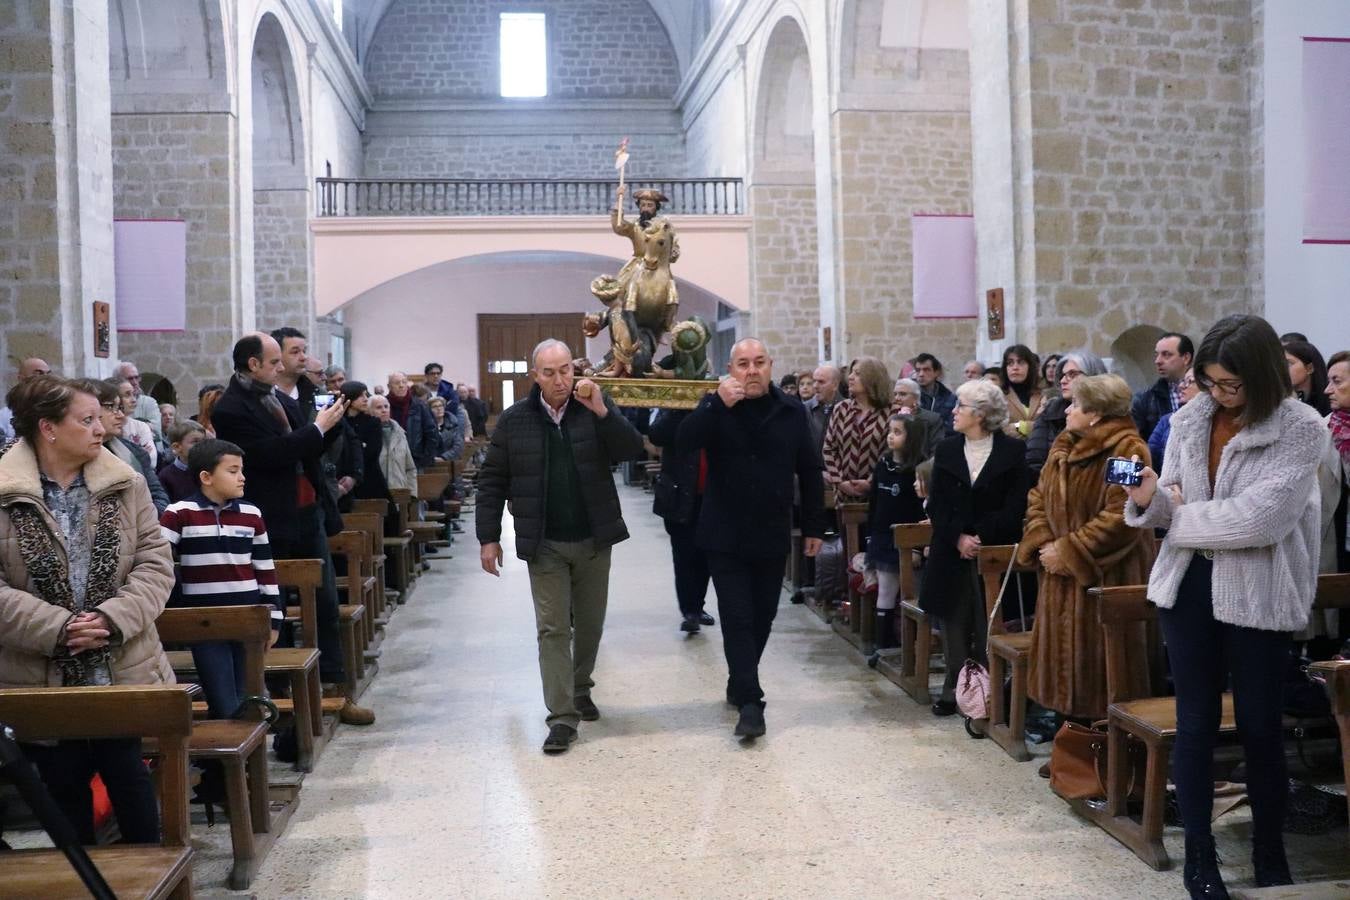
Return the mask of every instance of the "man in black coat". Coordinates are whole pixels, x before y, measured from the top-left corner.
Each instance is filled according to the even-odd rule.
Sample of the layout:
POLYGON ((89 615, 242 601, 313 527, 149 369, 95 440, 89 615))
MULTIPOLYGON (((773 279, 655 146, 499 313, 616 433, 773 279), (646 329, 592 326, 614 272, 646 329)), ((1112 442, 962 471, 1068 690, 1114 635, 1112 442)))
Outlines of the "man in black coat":
MULTIPOLYGON (((307 424, 297 402, 275 390, 283 369, 280 344, 268 334, 251 333, 237 341, 233 350, 234 374, 212 413, 212 423, 219 438, 237 444, 244 452, 245 498, 260 508, 268 530, 274 559, 322 559, 323 582, 316 596, 317 635, 320 654, 320 677, 323 682, 342 684, 345 680, 339 631, 338 599, 326 534, 341 530, 341 521, 323 473, 322 456, 329 438, 335 438, 347 406, 341 399, 317 414, 313 422, 307 424)), ((339 718, 347 724, 372 724, 374 715, 348 698, 339 718)))
POLYGON ((715 619, 705 611, 705 600, 710 579, 705 552, 697 545, 697 526, 706 479, 706 463, 701 449, 691 453, 681 453, 676 445, 679 428, 690 412, 683 410, 660 410, 649 426, 648 438, 653 445, 662 448, 661 469, 654 487, 653 512, 662 518, 670 539, 677 599, 682 618, 681 630, 688 634, 698 634, 704 625, 715 625, 715 619))
POLYGON ((682 455, 705 450, 708 469, 706 487, 698 524, 697 544, 705 551, 717 595, 729 675, 727 701, 741 710, 735 734, 749 739, 765 734, 764 703, 758 668, 776 615, 789 550, 795 475, 799 480, 805 555, 815 557, 825 530, 822 463, 802 404, 784 395, 772 382, 772 361, 762 341, 749 337, 732 347, 729 374, 681 425, 676 444, 682 455))
POLYGON ((1170 331, 1159 338, 1155 346, 1155 367, 1160 377, 1152 386, 1134 395, 1131 407, 1131 415, 1141 436, 1147 441, 1162 417, 1179 409, 1183 402, 1181 396, 1181 383, 1191 366, 1194 354, 1193 342, 1185 335, 1170 331))
POLYGON ((475 516, 482 568, 497 576, 504 555, 500 541, 504 505, 511 502, 518 557, 527 563, 536 615, 540 669, 550 730, 542 748, 546 754, 564 753, 576 738, 579 722, 597 720, 600 714, 591 697, 592 679, 605 617, 612 546, 628 537, 610 467, 620 461, 639 458, 645 453, 641 435, 589 379, 574 383, 571 351, 563 342, 551 339, 538 344, 532 356, 535 385, 530 394, 499 415, 479 477, 475 516))

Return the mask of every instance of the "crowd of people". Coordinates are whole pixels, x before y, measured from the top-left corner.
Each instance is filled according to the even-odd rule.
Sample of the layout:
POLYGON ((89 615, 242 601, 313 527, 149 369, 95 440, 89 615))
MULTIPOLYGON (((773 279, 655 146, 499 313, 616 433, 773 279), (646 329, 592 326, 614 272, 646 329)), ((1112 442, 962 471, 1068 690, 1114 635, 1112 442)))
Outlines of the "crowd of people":
MULTIPOLYGON (((306 336, 294 328, 244 335, 233 347, 229 378, 201 389, 197 414, 180 419, 178 408, 145 394, 136 365, 120 362, 107 379, 61 377, 39 358, 22 360, 0 416, 0 485, 0 545, 0 688, 172 683, 175 679, 154 624, 166 607, 264 604, 272 608, 273 642, 291 643, 274 559, 321 559, 324 577, 315 602, 320 678, 326 695, 345 697, 338 718, 347 725, 372 725, 376 715, 345 694, 336 573, 328 544, 356 497, 392 501, 391 490, 405 488, 417 496, 417 473, 439 460, 462 460, 471 441, 486 430, 487 409, 470 386, 447 383, 440 363, 428 363, 421 384, 396 371, 374 390, 308 355, 306 336)), ((159 840, 158 806, 137 739, 116 739, 24 745, 58 805, 87 845, 95 841, 89 778, 101 775, 125 841, 150 844, 159 840)), ((239 644, 197 644, 191 649, 212 718, 233 718, 245 713, 243 658, 239 644)), ((206 766, 197 799, 218 802, 225 791, 218 767, 206 766)), ((294 731, 282 731, 273 747, 282 760, 295 760, 294 731)), ((464 497, 467 486, 459 482, 425 503, 464 497)))

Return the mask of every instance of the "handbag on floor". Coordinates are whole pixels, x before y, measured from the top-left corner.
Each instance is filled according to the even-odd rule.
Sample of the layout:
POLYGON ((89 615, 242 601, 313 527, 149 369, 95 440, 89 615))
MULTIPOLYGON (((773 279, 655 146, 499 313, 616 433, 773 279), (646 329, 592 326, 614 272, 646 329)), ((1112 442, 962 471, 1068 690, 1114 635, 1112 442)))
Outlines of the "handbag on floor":
MULTIPOLYGON (((1107 722, 1103 720, 1086 726, 1070 721, 1065 722, 1053 739, 1050 763, 1050 786, 1055 793, 1066 800, 1082 800, 1105 797, 1107 792, 1103 777, 1107 767, 1107 722)), ((1127 798, 1132 801, 1142 800, 1146 758, 1145 748, 1135 740, 1127 737, 1126 763, 1129 768, 1127 783, 1127 798)))
MULTIPOLYGON (((956 702, 959 710, 969 720, 987 719, 989 714, 990 682, 987 667, 967 658, 959 675, 956 690, 956 702)), ((1017 545, 1014 545, 1007 570, 1004 575, 999 594, 994 603, 989 619, 989 627, 997 619, 1016 559, 1017 545)), ((988 655, 988 637, 986 637, 986 659, 988 655)))

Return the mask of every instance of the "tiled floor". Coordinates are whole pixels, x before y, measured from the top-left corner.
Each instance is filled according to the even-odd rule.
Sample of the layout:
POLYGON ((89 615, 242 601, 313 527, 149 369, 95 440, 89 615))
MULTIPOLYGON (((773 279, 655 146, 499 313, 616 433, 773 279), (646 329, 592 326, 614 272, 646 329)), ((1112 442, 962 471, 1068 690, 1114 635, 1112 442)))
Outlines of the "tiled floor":
MULTIPOLYGON (((610 611, 594 695, 604 718, 583 726, 579 742, 564 757, 545 757, 538 748, 545 734, 527 575, 508 544, 506 570, 499 581, 478 570, 476 544, 461 541, 452 560, 438 562, 396 618, 384 647, 381 672, 365 699, 379 711, 376 727, 342 730, 304 784, 300 807, 252 888, 260 898, 625 897, 962 897, 1054 898, 1183 896, 1179 871, 1156 873, 1051 795, 1033 763, 1012 763, 990 742, 969 740, 958 719, 936 720, 875 674, 808 610, 784 602, 764 664, 769 736, 744 747, 731 734, 735 713, 723 705, 725 671, 717 628, 690 639, 678 632, 666 538, 645 494, 623 490, 631 539, 615 552, 610 611)), ((1290 840, 1298 875, 1345 875, 1350 862, 1343 829, 1330 838, 1290 840)), ((1233 885, 1247 878, 1244 812, 1221 819, 1218 830, 1233 885)), ((198 892, 210 897, 223 878, 223 866, 202 866, 198 892)), ((1180 837, 1169 830, 1168 849, 1179 855, 1180 837)))

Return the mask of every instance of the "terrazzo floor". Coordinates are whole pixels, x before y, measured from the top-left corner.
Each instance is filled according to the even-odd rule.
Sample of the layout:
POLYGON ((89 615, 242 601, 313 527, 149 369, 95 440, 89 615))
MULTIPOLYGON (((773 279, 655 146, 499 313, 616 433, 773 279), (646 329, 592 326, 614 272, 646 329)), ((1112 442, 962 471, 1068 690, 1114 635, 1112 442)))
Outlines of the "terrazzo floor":
MULTIPOLYGON (((1038 762, 1014 764, 990 742, 967 739, 959 718, 936 719, 862 664, 861 659, 807 609, 784 600, 764 662, 768 736, 748 746, 732 738, 735 712, 724 705, 725 668, 716 627, 689 639, 679 632, 666 536, 640 489, 620 488, 632 539, 616 549, 610 606, 594 696, 604 718, 584 725, 571 753, 543 756, 544 720, 527 575, 507 537, 507 563, 500 581, 481 572, 472 540, 456 543, 453 559, 437 561, 391 624, 378 676, 363 700, 379 712, 374 728, 342 728, 304 784, 298 810, 249 891, 258 898, 727 897, 963 897, 1052 898, 1183 896, 1179 871, 1155 873, 1097 828, 1075 817, 1036 774, 1038 762)), ((1299 879, 1347 874, 1344 829, 1327 838, 1290 840, 1299 879)), ((199 896, 245 896, 222 891, 229 831, 217 825, 196 879, 199 896)), ((1242 844, 1248 821, 1240 811, 1218 825, 1231 885, 1250 877, 1242 844)), ((1169 829, 1168 850, 1181 854, 1180 835, 1169 829)))

